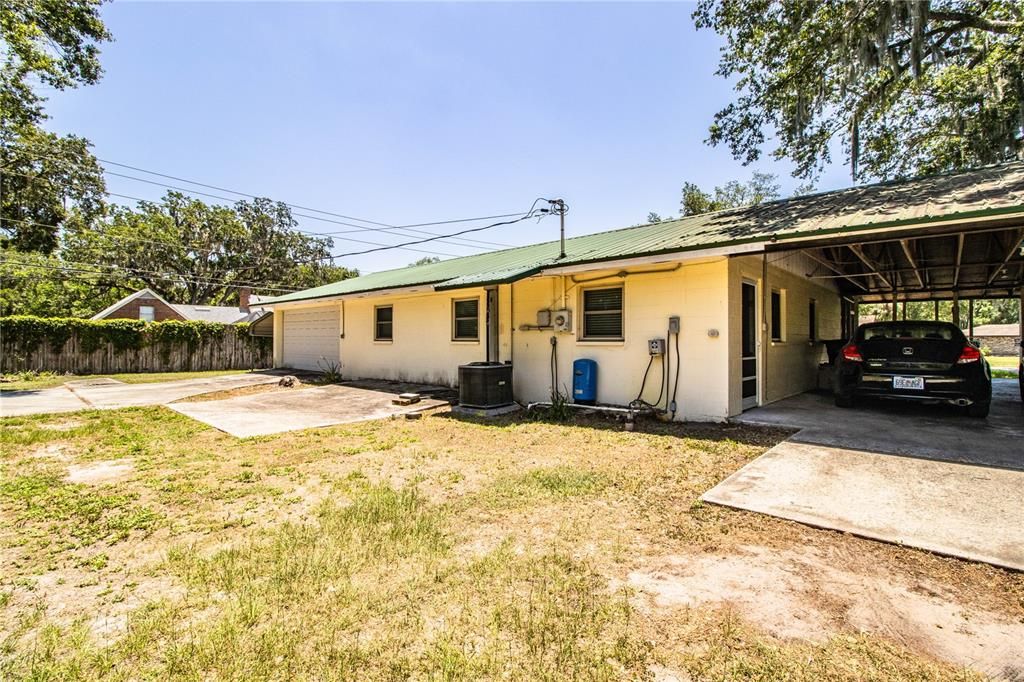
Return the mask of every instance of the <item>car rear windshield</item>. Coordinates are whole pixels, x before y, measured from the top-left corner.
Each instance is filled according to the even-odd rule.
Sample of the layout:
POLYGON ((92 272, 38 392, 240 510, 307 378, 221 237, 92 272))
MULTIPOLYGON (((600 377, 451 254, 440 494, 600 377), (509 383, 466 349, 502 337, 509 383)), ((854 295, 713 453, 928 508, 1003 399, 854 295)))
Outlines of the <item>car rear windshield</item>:
POLYGON ((932 325, 905 323, 895 323, 891 324, 865 327, 861 329, 861 340, 881 339, 885 338, 894 339, 929 339, 952 340, 957 331, 951 326, 932 325))

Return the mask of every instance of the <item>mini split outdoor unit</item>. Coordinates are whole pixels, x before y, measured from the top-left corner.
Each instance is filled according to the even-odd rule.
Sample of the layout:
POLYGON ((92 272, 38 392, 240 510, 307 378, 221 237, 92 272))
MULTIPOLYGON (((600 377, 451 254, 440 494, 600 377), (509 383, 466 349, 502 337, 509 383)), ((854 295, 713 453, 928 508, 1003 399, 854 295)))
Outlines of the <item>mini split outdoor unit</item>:
POLYGON ((471 408, 488 409, 506 406, 513 403, 512 382, 512 365, 494 362, 476 362, 458 366, 459 383, 459 397, 460 405, 471 408))

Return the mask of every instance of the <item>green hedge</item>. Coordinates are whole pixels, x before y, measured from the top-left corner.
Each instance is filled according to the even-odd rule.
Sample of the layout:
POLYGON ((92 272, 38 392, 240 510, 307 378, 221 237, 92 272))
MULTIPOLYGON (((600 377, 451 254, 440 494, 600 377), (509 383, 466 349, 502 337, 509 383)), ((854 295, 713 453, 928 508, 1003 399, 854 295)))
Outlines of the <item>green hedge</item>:
POLYGON ((248 340, 257 350, 268 351, 272 340, 264 337, 251 337, 248 323, 228 324, 199 321, 172 321, 150 322, 127 319, 95 320, 76 318, 46 318, 31 316, 0 317, 0 341, 4 346, 26 354, 33 352, 46 341, 54 353, 60 353, 72 335, 77 336, 83 352, 90 353, 109 345, 117 352, 140 349, 150 345, 159 345, 163 354, 167 356, 175 345, 182 344, 194 348, 206 341, 220 340, 227 334, 231 333, 248 340))

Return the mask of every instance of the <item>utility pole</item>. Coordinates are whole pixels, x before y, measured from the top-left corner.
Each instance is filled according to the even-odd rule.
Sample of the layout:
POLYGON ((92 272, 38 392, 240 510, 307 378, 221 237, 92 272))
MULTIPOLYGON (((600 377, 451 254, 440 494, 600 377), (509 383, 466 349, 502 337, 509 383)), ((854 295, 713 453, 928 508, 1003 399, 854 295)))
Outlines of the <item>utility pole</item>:
POLYGON ((566 257, 565 244, 565 216, 568 209, 563 199, 547 200, 552 208, 551 210, 560 216, 560 253, 558 258, 562 259, 566 257))

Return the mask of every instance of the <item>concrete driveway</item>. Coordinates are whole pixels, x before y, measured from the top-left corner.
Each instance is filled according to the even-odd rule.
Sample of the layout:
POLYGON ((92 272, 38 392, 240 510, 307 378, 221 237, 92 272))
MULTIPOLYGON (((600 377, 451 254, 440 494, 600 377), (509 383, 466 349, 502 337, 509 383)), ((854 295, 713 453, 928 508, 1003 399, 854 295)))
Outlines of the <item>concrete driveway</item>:
POLYGON ((975 420, 943 408, 893 403, 868 404, 845 410, 833 407, 830 396, 805 394, 745 413, 739 422, 801 428, 794 436, 759 457, 701 496, 706 501, 954 556, 1024 571, 1024 413, 1014 380, 996 380, 992 416, 987 420, 975 420))
POLYGON ((70 381, 57 388, 20 391, 7 391, 0 393, 0 417, 79 411, 87 409, 116 409, 125 407, 166 404, 176 400, 201 394, 276 382, 280 380, 280 373, 268 372, 253 372, 242 374, 162 382, 131 384, 124 383, 111 378, 101 378, 70 381))
POLYGON ((354 381, 339 385, 330 385, 311 388, 285 389, 219 400, 173 403, 167 407, 237 437, 259 436, 297 430, 385 418, 447 405, 447 400, 427 397, 409 406, 398 406, 391 403, 399 393, 412 392, 426 396, 446 394, 450 390, 431 386, 368 381, 362 382, 354 381))

